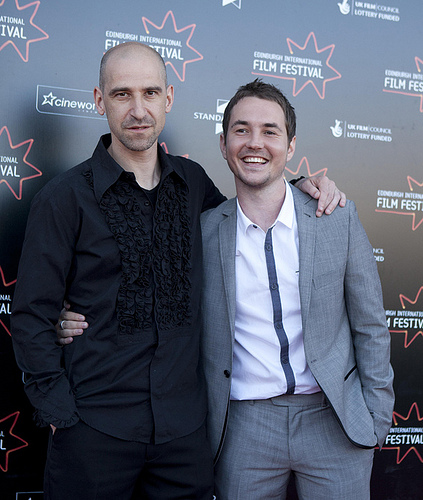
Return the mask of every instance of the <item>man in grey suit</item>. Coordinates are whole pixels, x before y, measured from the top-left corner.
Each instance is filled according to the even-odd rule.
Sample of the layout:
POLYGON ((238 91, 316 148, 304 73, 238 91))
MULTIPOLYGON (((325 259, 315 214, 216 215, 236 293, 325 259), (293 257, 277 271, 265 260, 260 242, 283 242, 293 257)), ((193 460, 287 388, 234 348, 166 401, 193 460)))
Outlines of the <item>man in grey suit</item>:
POLYGON ((295 111, 277 87, 256 80, 240 88, 226 108, 221 139, 222 153, 235 177, 237 196, 203 215, 202 224, 205 274, 203 300, 204 325, 202 354, 209 399, 208 431, 215 459, 215 491, 218 500, 283 499, 292 472, 300 499, 365 499, 370 497, 370 479, 375 445, 381 447, 390 428, 393 405, 393 373, 390 364, 390 338, 383 309, 381 288, 372 249, 351 200, 331 215, 316 218, 316 201, 284 181, 284 168, 295 152, 295 111))

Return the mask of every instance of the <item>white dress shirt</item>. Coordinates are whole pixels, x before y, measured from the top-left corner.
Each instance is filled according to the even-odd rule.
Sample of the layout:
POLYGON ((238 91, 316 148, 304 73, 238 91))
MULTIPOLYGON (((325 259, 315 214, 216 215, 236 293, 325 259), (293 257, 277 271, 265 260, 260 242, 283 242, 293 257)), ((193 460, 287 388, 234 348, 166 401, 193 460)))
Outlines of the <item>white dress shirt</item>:
MULTIPOLYGON (((273 324, 273 310, 264 247, 266 233, 246 217, 238 202, 237 215, 236 263, 236 298, 235 337, 231 397, 235 400, 266 399, 287 393, 287 383, 280 359, 280 343, 273 324)), ((320 390, 306 362, 304 349, 299 288, 299 243, 297 223, 292 192, 289 184, 285 181, 286 189, 286 196, 280 212, 272 228, 273 251, 282 307, 283 324, 289 343, 289 361, 295 377, 295 394, 311 394, 320 390)))

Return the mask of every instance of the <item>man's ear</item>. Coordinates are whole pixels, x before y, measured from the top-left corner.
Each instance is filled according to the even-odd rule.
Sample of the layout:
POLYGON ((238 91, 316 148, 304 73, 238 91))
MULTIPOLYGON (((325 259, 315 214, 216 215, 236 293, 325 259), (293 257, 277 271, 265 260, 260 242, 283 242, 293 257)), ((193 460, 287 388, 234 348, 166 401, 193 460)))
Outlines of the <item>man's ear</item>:
POLYGON ((104 105, 103 94, 99 87, 95 87, 94 90, 94 99, 97 111, 101 116, 105 115, 106 111, 104 105))
POLYGON ((225 138, 223 132, 220 136, 220 148, 222 155, 225 160, 227 160, 226 151, 226 143, 225 138))
POLYGON ((296 136, 294 136, 291 141, 288 148, 287 155, 287 161, 290 161, 294 155, 295 151, 296 141, 296 136))

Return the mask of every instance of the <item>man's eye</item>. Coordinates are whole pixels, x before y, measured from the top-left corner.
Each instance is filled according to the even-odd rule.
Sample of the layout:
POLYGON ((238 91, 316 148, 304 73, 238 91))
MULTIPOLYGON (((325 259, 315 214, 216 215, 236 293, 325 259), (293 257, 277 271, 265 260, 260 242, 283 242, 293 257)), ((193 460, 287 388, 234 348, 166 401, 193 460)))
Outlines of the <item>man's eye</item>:
POLYGON ((269 135, 276 135, 274 131, 270 130, 264 132, 266 133, 264 134, 269 135))

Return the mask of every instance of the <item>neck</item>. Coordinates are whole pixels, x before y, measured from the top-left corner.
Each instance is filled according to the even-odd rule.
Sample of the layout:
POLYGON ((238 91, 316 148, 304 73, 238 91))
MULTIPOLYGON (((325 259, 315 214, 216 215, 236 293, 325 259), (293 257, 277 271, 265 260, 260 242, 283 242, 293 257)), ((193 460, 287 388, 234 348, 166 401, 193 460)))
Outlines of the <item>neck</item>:
POLYGON ((286 188, 283 178, 282 182, 274 183, 270 186, 265 188, 259 188, 255 189, 236 182, 237 197, 243 213, 255 224, 259 226, 265 233, 273 225, 279 214, 285 199, 286 192, 286 188))
POLYGON ((159 183, 161 172, 157 149, 157 143, 145 151, 133 151, 126 148, 119 148, 112 142, 108 149, 109 153, 116 162, 125 170, 134 173, 137 183, 143 188, 149 190, 153 189, 159 183))

